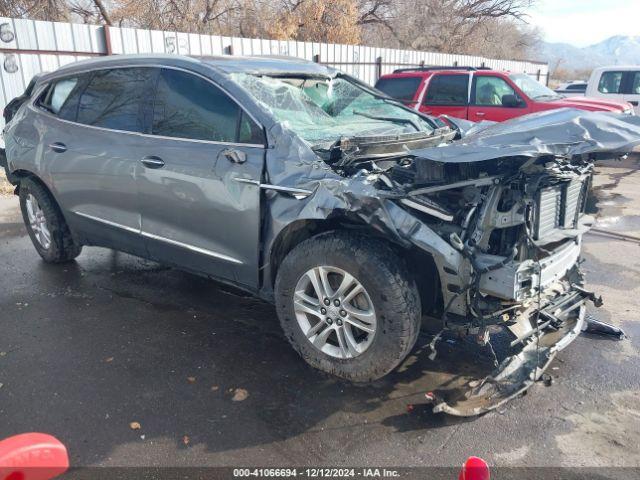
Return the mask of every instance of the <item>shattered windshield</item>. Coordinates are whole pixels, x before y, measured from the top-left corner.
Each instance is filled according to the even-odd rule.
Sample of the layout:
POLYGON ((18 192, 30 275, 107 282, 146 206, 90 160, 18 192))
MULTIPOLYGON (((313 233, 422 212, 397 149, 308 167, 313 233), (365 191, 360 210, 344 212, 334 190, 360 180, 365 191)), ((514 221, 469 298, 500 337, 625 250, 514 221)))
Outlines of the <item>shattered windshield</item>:
POLYGON ((278 77, 240 73, 233 73, 231 78, 243 87, 279 121, 292 130, 311 145, 333 142, 343 137, 366 136, 382 136, 421 132, 427 135, 433 133, 433 127, 421 116, 402 107, 391 100, 376 96, 346 77, 324 78, 278 77))

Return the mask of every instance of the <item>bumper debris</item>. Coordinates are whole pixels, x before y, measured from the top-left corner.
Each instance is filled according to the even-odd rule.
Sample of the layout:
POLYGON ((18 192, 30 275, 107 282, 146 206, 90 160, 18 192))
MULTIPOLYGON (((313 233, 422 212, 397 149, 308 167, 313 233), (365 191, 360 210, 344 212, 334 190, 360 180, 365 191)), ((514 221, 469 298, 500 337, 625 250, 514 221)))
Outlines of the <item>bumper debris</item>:
POLYGON ((434 413, 444 412, 451 415, 466 417, 479 415, 495 409, 528 390, 535 382, 542 378, 544 373, 555 356, 577 338, 587 325, 585 318, 585 302, 590 299, 589 292, 573 292, 550 304, 538 314, 538 327, 531 336, 521 340, 524 345, 518 352, 505 358, 493 372, 485 378, 469 380, 465 387, 452 392, 444 391, 431 392, 427 399, 432 401, 434 413))
POLYGON ((587 315, 584 326, 583 331, 587 333, 608 336, 613 337, 619 340, 622 340, 626 338, 626 335, 623 330, 615 326, 605 322, 598 320, 591 315, 587 315))

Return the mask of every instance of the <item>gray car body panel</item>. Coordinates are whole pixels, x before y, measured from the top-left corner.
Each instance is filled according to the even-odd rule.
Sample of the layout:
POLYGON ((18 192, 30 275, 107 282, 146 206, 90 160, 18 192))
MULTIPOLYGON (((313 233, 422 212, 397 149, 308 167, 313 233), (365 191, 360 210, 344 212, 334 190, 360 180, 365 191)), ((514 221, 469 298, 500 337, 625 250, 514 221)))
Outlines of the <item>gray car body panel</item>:
MULTIPOLYGON (((71 228, 83 242, 110 247, 168 263, 234 283, 254 291, 259 290, 260 189, 254 185, 238 182, 236 178, 260 182, 264 167, 266 145, 244 145, 221 142, 201 142, 99 128, 61 120, 27 103, 7 131, 10 143, 7 147, 11 159, 8 171, 25 170, 41 178, 57 199, 71 228), (227 148, 243 151, 248 159, 243 165, 234 165, 220 154, 227 148), (157 156, 166 161, 165 167, 157 170, 145 168, 139 160, 148 156, 157 156), (64 143, 68 149, 63 153, 56 153, 47 147, 53 143, 64 143)), ((95 70, 128 67, 176 68, 205 77, 220 87, 260 124, 270 121, 245 93, 209 64, 188 58, 161 55, 157 56, 126 56, 80 62, 39 78, 34 99, 43 85, 57 79, 95 70)))

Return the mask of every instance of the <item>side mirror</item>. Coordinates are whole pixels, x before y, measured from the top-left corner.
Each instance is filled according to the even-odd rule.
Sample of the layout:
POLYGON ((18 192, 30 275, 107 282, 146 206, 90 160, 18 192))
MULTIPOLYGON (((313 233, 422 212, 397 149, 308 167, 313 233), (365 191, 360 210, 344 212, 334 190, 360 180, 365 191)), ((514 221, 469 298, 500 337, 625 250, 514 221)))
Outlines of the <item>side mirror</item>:
POLYGON ((521 98, 514 94, 506 94, 502 96, 502 106, 510 108, 516 108, 524 106, 525 102, 521 98))

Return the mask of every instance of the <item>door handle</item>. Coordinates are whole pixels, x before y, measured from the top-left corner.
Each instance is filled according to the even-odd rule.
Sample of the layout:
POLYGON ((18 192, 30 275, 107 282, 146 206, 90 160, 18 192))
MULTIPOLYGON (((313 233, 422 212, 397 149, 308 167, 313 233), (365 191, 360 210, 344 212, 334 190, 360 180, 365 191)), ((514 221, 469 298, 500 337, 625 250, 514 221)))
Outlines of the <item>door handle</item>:
POLYGON ((226 149, 221 152, 221 154, 230 161, 237 164, 242 164, 246 162, 247 158, 245 152, 233 149, 226 149))
POLYGON ((144 157, 141 161, 147 168, 156 169, 162 168, 165 164, 165 162, 160 158, 156 156, 146 156, 148 157, 144 157))
POLYGON ((53 151, 57 153, 64 153, 67 149, 66 145, 60 142, 56 142, 49 145, 49 148, 53 151))
POLYGON ((484 116, 485 114, 485 112, 476 112, 476 115, 479 116, 484 116))

